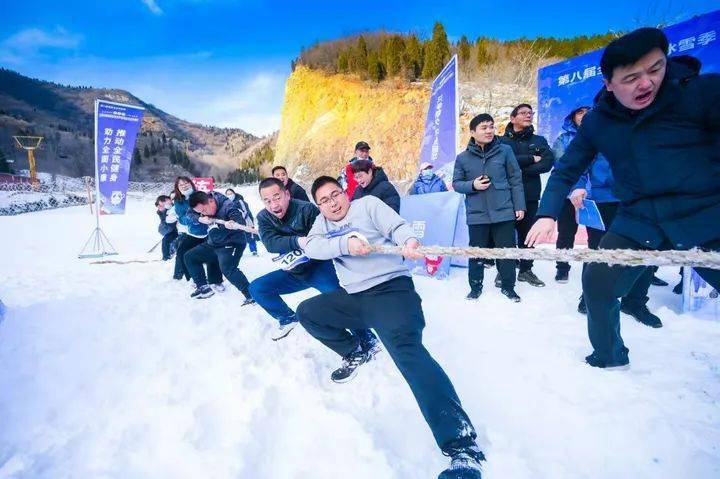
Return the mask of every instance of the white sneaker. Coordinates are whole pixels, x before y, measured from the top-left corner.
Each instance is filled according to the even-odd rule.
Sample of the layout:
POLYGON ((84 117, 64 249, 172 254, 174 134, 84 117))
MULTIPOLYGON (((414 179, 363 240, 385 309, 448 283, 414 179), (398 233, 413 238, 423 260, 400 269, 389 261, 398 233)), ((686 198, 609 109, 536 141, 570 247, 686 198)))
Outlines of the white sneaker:
POLYGON ((298 324, 297 321, 294 321, 289 323, 279 325, 276 329, 271 332, 271 338, 274 342, 284 338, 290 334, 290 333, 296 326, 298 324))
POLYGON ((225 287, 222 283, 218 284, 212 284, 211 287, 215 292, 221 293, 225 292, 226 288, 225 287))

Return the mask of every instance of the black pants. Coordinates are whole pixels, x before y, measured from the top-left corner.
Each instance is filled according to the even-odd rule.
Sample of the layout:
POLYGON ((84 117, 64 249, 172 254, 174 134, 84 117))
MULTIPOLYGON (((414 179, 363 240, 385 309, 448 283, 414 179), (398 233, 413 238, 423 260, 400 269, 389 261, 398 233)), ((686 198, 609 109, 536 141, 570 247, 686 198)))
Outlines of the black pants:
MULTIPOLYGON (((620 332, 619 303, 617 298, 627 296, 641 276, 650 269, 646 267, 612 266, 602 263, 591 263, 586 266, 583 275, 583 292, 588 311, 588 328, 590 340, 596 355, 601 360, 611 364, 622 362, 627 357, 628 351, 623 342, 620 332)), ((609 232, 604 235, 599 245, 599 249, 647 249, 635 241, 620 235, 609 232)), ((720 270, 712 270, 705 268, 697 268, 698 274, 716 289, 720 288, 720 270)), ((702 246, 710 250, 716 251, 720 250, 720 239, 702 246)), ((670 248, 672 243, 668 242, 659 249, 670 248)))
POLYGON ((407 382, 425 419, 429 426, 439 447, 446 450, 450 444, 456 446, 473 444, 476 435, 475 430, 463 408, 451 382, 441 367, 432 357, 422 343, 422 333, 425 323, 419 295, 415 291, 413 282, 408 276, 390 280, 360 293, 349 294, 343 289, 313 297, 302 302, 296 311, 301 323, 311 335, 341 356, 345 356, 357 349, 360 340, 347 329, 374 328, 395 364, 407 382))
MULTIPOLYGON (((526 210, 524 218, 520 221, 515 222, 515 228, 517 232, 517 243, 520 248, 528 248, 525 244, 525 240, 531 228, 535 222, 538 208, 538 201, 526 201, 526 210)), ((519 272, 521 273, 526 272, 531 270, 534 264, 533 260, 526 260, 524 259, 519 261, 519 272)))
MULTIPOLYGON (((515 221, 506 221, 501 223, 473 225, 468 225, 469 235, 469 245, 475 247, 482 247, 513 248, 516 246, 515 237, 515 221)), ((514 288, 516 279, 515 270, 516 260, 496 260, 498 272, 502 281, 503 288, 508 289, 514 288)), ((479 258, 471 258, 469 261, 469 267, 468 276, 470 288, 474 290, 480 289, 483 285, 484 271, 483 260, 479 258)))
POLYGON ((162 260, 169 260, 171 255, 171 245, 174 240, 178 237, 177 231, 173 231, 163 236, 161 244, 162 256, 162 260))
MULTIPOLYGON (((204 242, 206 238, 198 238, 184 233, 179 236, 177 244, 174 273, 173 278, 178 280, 184 277, 187 281, 191 279, 191 275, 187 268, 185 261, 185 254, 191 249, 204 242)), ((222 282, 222 276, 217 258, 207 263, 207 277, 210 284, 218 284, 222 282)))
MULTIPOLYGON (((622 303, 630 307, 638 307, 646 304, 649 300, 648 293, 656 269, 652 267, 646 267, 627 294, 622 297, 622 303)), ((607 230, 614 220, 620 203, 612 202, 614 203, 597 203, 598 208, 604 224, 607 230)), ((588 248, 593 249, 598 249, 602 239, 607 232, 593 228, 587 228, 588 240, 588 248)), ((583 272, 587 266, 587 263, 583 263, 583 272)))
POLYGON ((208 265, 214 261, 218 263, 223 276, 229 280, 232 284, 246 296, 249 296, 248 290, 249 282, 244 274, 238 269, 238 265, 245 247, 245 243, 237 245, 214 248, 206 243, 202 243, 185 253, 185 263, 193 279, 198 287, 208 284, 208 278, 206 278, 203 264, 207 263, 208 265))
MULTIPOLYGON (((576 220, 576 212, 575 208, 568 198, 564 202, 560 215, 557 220, 558 230, 558 236, 556 242, 556 249, 573 249, 575 238, 578 228, 576 220)), ((557 262, 556 267, 558 271, 569 271, 571 268, 569 263, 565 262, 557 262)))

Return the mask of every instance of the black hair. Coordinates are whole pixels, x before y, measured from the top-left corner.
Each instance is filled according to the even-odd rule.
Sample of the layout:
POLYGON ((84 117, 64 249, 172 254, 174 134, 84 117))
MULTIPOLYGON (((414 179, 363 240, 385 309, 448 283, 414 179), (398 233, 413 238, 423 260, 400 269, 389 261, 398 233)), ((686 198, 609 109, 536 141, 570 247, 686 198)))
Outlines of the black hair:
POLYGON ((316 193, 318 189, 327 184, 333 184, 337 186, 342 189, 342 187, 338 180, 332 177, 328 176, 321 176, 315 179, 311 187, 311 194, 314 200, 316 197, 316 193))
POLYGON ((171 199, 170 196, 164 195, 160 195, 156 198, 155 205, 156 207, 160 205, 159 204, 164 202, 167 200, 171 199))
POLYGON ((270 187, 274 185, 278 186, 282 192, 286 190, 284 183, 280 180, 273 177, 269 177, 262 180, 259 184, 258 191, 261 191, 262 189, 270 187))
POLYGON ((471 131, 474 131, 479 124, 483 122, 489 122, 494 123, 494 120, 492 116, 486 113, 482 113, 474 117, 470 122, 470 123, 469 127, 471 131))
POLYGON ((669 45, 668 39, 662 31, 656 28, 644 27, 633 31, 610 42, 605 49, 600 60, 600 65, 603 77, 609 81, 612 80, 613 73, 616 68, 631 65, 650 52, 655 49, 660 49, 667 57, 669 45))
POLYGON ((375 170, 376 168, 373 162, 368 159, 360 159, 351 163, 351 168, 353 173, 362 172, 369 173, 375 170))
POLYGON ((233 190, 235 189, 229 188, 227 188, 225 193, 230 192, 231 192, 236 195, 237 193, 233 190))
POLYGON ((512 118, 516 117, 518 113, 521 108, 529 108, 532 112, 533 108, 530 104, 524 103, 518 105, 511 111, 510 116, 512 118))
POLYGON ((274 167, 273 167, 271 171, 271 174, 274 174, 278 170, 282 170, 286 172, 287 174, 287 170, 284 166, 278 165, 274 167))
POLYGON ((203 204, 203 205, 207 204, 210 197, 206 192, 200 191, 196 191, 190 195, 188 201, 190 208, 195 208, 199 204, 203 204))

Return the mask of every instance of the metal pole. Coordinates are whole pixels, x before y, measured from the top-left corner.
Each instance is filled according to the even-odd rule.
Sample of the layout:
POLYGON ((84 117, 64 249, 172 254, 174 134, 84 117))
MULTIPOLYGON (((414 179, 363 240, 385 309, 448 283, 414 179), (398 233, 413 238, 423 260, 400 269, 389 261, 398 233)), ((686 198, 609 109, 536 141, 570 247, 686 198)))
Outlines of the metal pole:
POLYGON ((95 134, 94 143, 94 152, 95 174, 95 180, 96 196, 95 200, 96 204, 95 210, 96 222, 96 229, 100 229, 100 223, 99 219, 100 211, 100 198, 99 181, 98 158, 98 146, 97 142, 98 136, 98 123, 99 105, 99 101, 97 98, 95 101, 95 109, 94 130, 95 134))

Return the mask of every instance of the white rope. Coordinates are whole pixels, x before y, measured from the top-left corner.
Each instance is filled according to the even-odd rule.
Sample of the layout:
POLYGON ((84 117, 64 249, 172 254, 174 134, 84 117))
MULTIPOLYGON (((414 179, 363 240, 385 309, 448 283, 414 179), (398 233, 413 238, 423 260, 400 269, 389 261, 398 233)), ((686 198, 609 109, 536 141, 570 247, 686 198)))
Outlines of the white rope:
MULTIPOLYGON (((713 269, 720 269, 720 252, 704 251, 698 249, 657 251, 647 250, 635 250, 547 249, 491 248, 422 246, 418 251, 426 255, 445 256, 459 256, 473 258, 496 259, 519 259, 569 262, 573 261, 593 263, 604 263, 612 265, 645 266, 676 266, 703 267, 713 269)), ((402 248, 395 246, 371 246, 374 252, 382 254, 401 254, 402 248)))

